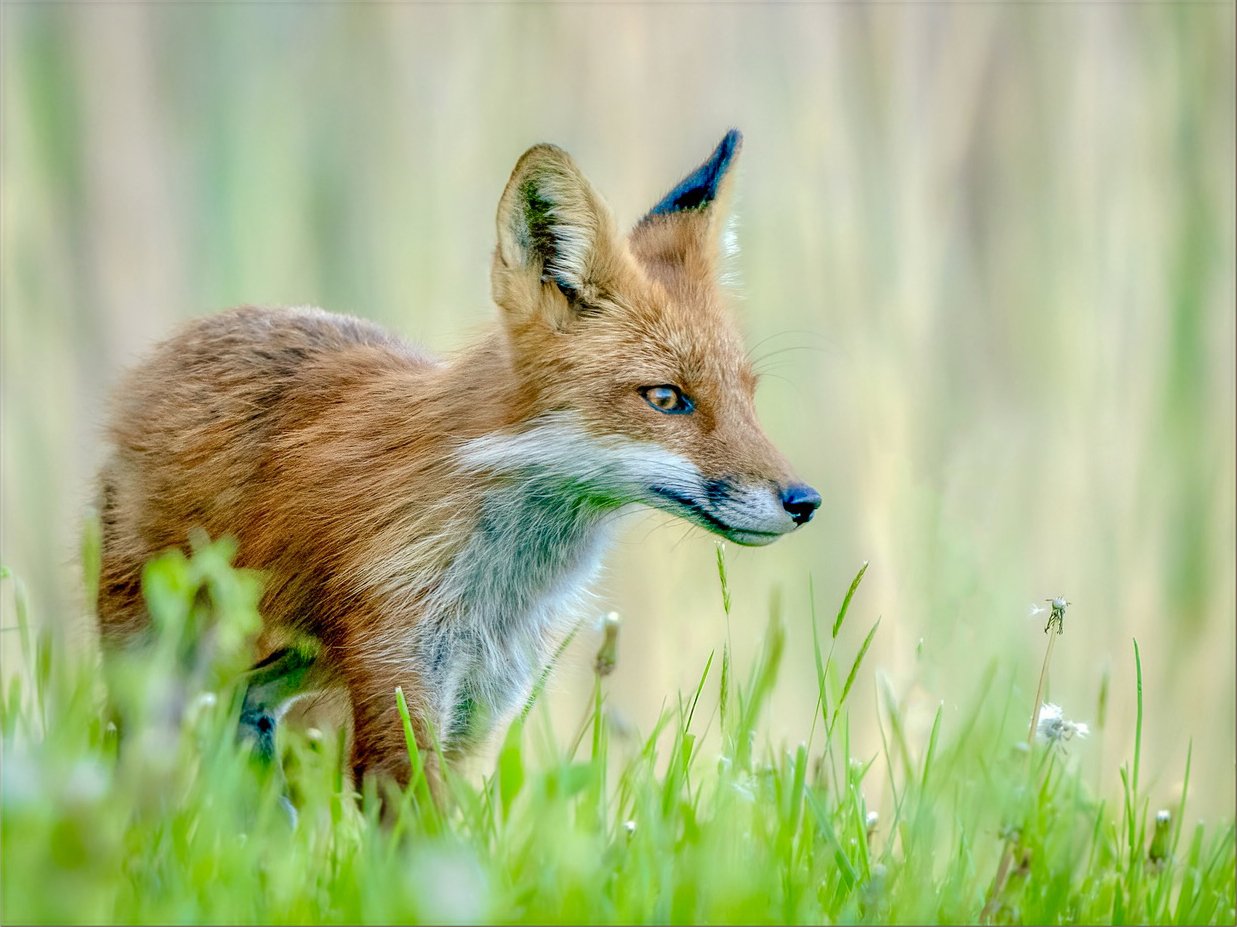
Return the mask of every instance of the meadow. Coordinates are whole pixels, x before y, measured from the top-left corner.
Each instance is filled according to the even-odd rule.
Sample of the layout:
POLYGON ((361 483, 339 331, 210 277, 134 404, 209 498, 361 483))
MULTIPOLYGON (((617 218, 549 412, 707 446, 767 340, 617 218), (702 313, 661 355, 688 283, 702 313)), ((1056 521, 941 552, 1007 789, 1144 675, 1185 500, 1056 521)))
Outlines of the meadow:
MULTIPOLYGON (((20 641, 34 684, 14 678, 0 707, 4 754, 2 899, 5 923, 953 923, 1230 923, 1237 917, 1233 823, 1186 825, 1190 757, 1180 804, 1154 809, 1141 785, 1142 664, 1134 643, 1138 692, 1105 694, 1137 705, 1134 755, 1121 761, 1122 796, 1105 802, 1071 760, 1090 732, 1035 700, 1030 707, 1008 687, 990 688, 999 668, 990 665, 960 721, 937 710, 926 743, 912 740, 896 707, 890 704, 878 756, 854 754, 848 700, 871 676, 864 660, 881 622, 872 622, 857 653, 838 651, 838 634, 848 621, 863 624, 862 567, 833 615, 811 615, 818 697, 808 738, 790 750, 770 745, 760 730, 787 648, 782 615, 770 614, 761 650, 751 666, 737 666, 727 643, 709 657, 694 690, 681 694, 649 731, 636 736, 610 717, 608 678, 631 670, 619 656, 617 622, 596 656, 593 690, 575 730, 556 728, 535 699, 505 737, 493 767, 477 783, 450 776, 445 801, 431 799, 404 709, 414 781, 383 815, 373 783, 358 796, 344 775, 343 738, 312 728, 282 735, 283 776, 255 760, 236 735, 242 694, 236 676, 253 658, 246 643, 258 622, 259 576, 230 568, 231 545, 198 540, 190 558, 176 551, 150 563, 142 580, 158 636, 144 648, 96 664, 72 661, 53 634, 34 631, 19 596, 20 641), (884 818, 868 804, 873 766, 884 767, 893 813, 884 818), (711 728, 720 736, 720 750, 704 746, 711 728), (101 674, 112 695, 102 711, 101 674)), ((732 619, 724 550, 718 545, 718 609, 732 619)), ((1066 645, 1064 613, 1055 603, 1045 639, 1066 645)), ((97 576, 97 547, 86 541, 86 576, 97 576)))
POLYGON ((714 5, 688 4, 95 4, 7 2, 0 7, 0 691, 3 695, 0 921, 470 920, 1232 922, 1237 766, 1237 200, 1237 25, 1232 4, 714 5), (497 198, 519 153, 541 140, 565 146, 629 225, 734 126, 745 133, 739 180, 736 306, 762 377, 758 408, 770 437, 825 499, 815 522, 770 550, 726 549, 724 597, 713 540, 651 513, 629 520, 589 614, 522 724, 454 783, 449 807, 435 810, 414 793, 395 829, 376 826, 374 800, 352 800, 335 728, 291 725, 283 746, 299 827, 281 817, 278 785, 233 743, 234 669, 243 664, 256 579, 229 571, 222 547, 150 568, 165 635, 144 661, 103 675, 92 619, 90 515, 108 393, 124 368, 186 320, 242 303, 315 304, 373 319, 440 354, 454 352, 494 319, 487 280, 497 198), (1025 747, 1036 703, 1055 704, 1089 736, 1025 747), (622 621, 614 672, 594 671, 611 609, 622 621), (189 631, 201 621, 234 628, 222 651, 200 652, 189 631), (1056 596, 1070 601, 1059 639, 1042 633, 1056 596), (840 607, 861 564, 870 564, 839 622, 840 607), (113 711, 136 732, 116 743, 113 711))

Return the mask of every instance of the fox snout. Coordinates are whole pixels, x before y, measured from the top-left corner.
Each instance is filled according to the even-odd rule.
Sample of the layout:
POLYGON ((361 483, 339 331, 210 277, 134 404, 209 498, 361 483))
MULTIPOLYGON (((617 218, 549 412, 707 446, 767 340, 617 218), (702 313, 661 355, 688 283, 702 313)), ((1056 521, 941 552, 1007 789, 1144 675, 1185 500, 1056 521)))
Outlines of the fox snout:
POLYGON ((767 545, 811 520, 821 503, 820 495, 814 488, 799 482, 786 483, 751 482, 735 477, 704 480, 698 492, 693 492, 688 481, 681 481, 674 485, 653 482, 649 487, 656 498, 651 502, 657 507, 684 518, 746 547, 767 545))

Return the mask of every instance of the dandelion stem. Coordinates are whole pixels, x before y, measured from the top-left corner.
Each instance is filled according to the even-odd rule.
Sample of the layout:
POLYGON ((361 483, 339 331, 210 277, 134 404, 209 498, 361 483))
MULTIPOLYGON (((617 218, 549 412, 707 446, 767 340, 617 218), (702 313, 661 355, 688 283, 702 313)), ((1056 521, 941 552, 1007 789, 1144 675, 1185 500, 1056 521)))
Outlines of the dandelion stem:
POLYGON ((1055 641, 1061 632, 1057 630, 1055 634, 1050 631, 1035 698, 1034 707, 1027 739, 1028 749, 1028 766, 1031 761, 1031 752, 1038 727, 1043 701, 1044 689, 1055 641))
MULTIPOLYGON (((1065 607, 1069 604, 1062 596, 1051 600, 1052 612, 1044 632, 1049 636, 1035 697, 1033 711, 1027 737, 1027 774, 1030 775, 1033 769, 1034 744, 1039 725, 1047 676, 1056 638, 1063 633, 1063 622, 1065 607)), ((1000 861, 980 918, 981 923, 989 922, 997 906, 1007 879, 1012 858, 1014 838, 1009 836, 1005 841, 1000 861)))

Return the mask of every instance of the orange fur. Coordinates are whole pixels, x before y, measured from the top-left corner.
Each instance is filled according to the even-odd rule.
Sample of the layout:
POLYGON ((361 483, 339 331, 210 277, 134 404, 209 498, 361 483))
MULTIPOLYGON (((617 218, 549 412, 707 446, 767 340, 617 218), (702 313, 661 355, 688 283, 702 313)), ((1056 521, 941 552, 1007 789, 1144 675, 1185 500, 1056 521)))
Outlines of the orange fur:
POLYGON ((275 652, 292 633, 321 641, 315 684, 346 686, 354 713, 353 767, 406 782, 410 769, 392 693, 397 684, 409 696, 421 745, 437 737, 449 758, 461 755, 507 722, 569 628, 574 595, 588 585, 616 512, 633 503, 656 505, 745 543, 766 543, 812 515, 788 516, 789 467, 759 429, 752 402, 755 380, 716 280, 737 133, 702 206, 648 215, 627 237, 619 234, 606 207, 565 151, 538 145, 520 158, 500 202, 492 278, 501 324, 451 363, 436 360, 368 323, 314 309, 240 308, 190 324, 130 373, 118 390, 110 429, 113 451, 101 474, 103 569, 98 613, 106 640, 121 642, 148 622, 139 589, 142 564, 161 549, 184 545, 191 527, 237 538, 240 563, 265 572, 263 653, 275 652), (695 404, 690 414, 662 414, 640 391, 663 384, 674 385, 695 404))

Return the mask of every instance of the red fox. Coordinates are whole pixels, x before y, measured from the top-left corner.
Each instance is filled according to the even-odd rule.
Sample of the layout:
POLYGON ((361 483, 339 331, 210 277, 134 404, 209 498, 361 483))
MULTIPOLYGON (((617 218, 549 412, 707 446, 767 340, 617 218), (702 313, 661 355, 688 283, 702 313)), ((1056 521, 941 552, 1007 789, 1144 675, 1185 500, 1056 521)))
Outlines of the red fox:
POLYGON ((731 130, 708 158, 622 236, 607 207, 566 152, 549 144, 533 147, 520 158, 499 201, 491 283, 500 324, 453 361, 439 361, 369 323, 315 309, 238 308, 190 324, 127 375, 116 395, 109 435, 113 446, 99 478, 103 562, 97 613, 106 645, 129 639, 149 623, 139 586, 143 563, 163 549, 184 545, 191 527, 237 539, 237 563, 264 571, 262 659, 251 674, 242 719, 269 746, 282 707, 303 690, 343 686, 352 702, 354 771, 407 783, 412 770, 393 691, 403 687, 432 786, 440 776, 433 744, 450 763, 472 752, 518 712, 579 614, 578 600, 597 571, 620 510, 638 504, 661 509, 742 545, 765 545, 811 520, 821 501, 817 492, 797 479, 763 433, 753 410, 754 376, 718 281, 740 133, 731 130))

